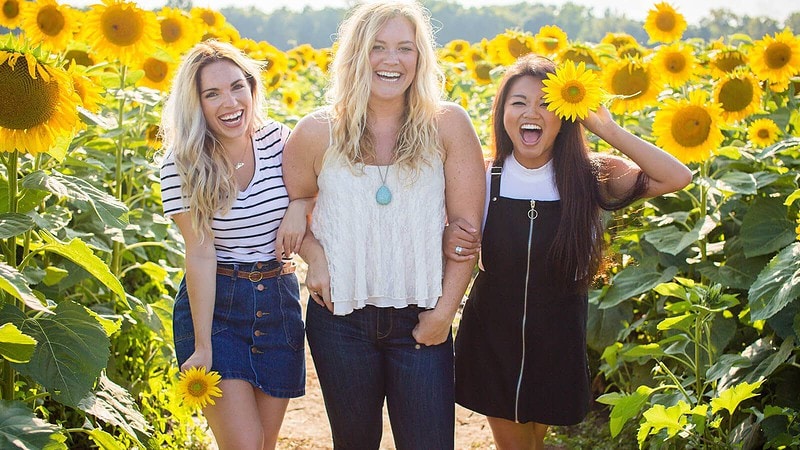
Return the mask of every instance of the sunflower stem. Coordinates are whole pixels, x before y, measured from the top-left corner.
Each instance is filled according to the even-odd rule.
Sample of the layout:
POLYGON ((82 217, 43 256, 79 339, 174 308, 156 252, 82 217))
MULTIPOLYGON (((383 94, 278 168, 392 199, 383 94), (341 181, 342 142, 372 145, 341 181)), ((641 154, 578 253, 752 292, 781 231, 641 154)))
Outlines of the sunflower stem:
MULTIPOLYGON (((8 213, 12 214, 17 212, 18 194, 18 181, 17 177, 18 167, 18 151, 14 150, 5 161, 7 170, 8 206, 8 213)), ((2 396, 4 400, 13 400, 14 394, 14 387, 16 379, 16 372, 7 360, 4 360, 3 367, 2 396)), ((5 250, 6 264, 16 269, 17 265, 16 250, 16 236, 12 236, 7 239, 5 250)), ((16 306, 21 307, 18 301, 15 297, 11 297, 11 303, 16 306)))
MULTIPOLYGON (((123 183, 122 172, 122 168, 124 141, 123 133, 120 133, 117 138, 116 146, 115 177, 115 184, 114 191, 116 200, 122 200, 122 190, 123 183)), ((121 129, 124 124, 124 108, 126 99, 125 90, 126 66, 122 64, 120 78, 120 89, 123 94, 120 97, 118 111, 118 121, 117 126, 121 129)), ((115 241, 112 248, 111 271, 114 275, 118 277, 121 267, 121 260, 124 244, 120 242, 115 241)))
MULTIPOLYGON (((704 220, 708 213, 708 187, 706 182, 699 183, 700 195, 700 213, 699 220, 704 220)), ((698 243, 701 255, 701 261, 705 262, 707 259, 707 246, 708 244, 707 237, 702 237, 698 243)), ((706 158, 700 165, 700 179, 705 180, 709 175, 710 158, 706 158)), ((704 284, 708 284, 705 276, 701 274, 701 282, 704 284)))

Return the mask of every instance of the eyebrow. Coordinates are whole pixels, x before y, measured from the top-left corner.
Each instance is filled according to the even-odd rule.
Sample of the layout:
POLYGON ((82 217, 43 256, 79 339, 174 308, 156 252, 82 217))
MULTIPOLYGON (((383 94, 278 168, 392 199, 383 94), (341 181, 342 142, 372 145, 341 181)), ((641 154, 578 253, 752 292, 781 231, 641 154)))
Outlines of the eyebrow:
MULTIPOLYGON (((407 40, 399 42, 398 41, 398 45, 415 45, 415 42, 411 40, 407 40)), ((376 39, 375 42, 376 43, 386 44, 388 42, 378 39, 376 39)))

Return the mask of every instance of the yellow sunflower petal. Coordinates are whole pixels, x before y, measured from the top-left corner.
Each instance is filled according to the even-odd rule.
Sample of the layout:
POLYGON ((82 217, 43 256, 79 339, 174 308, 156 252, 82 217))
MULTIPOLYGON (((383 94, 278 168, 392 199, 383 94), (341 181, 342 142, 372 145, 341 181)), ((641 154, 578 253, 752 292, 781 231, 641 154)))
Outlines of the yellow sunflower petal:
POLYGON ((89 12, 85 13, 85 22, 82 28, 82 38, 100 57, 109 61, 119 61, 126 65, 132 65, 143 55, 150 54, 158 41, 159 35, 158 23, 154 13, 139 8, 136 3, 120 0, 103 0, 102 4, 92 6, 89 12))
POLYGON ((760 107, 763 91, 755 77, 749 72, 742 70, 737 70, 719 80, 715 85, 714 90, 714 100, 722 107, 722 116, 725 121, 730 123, 745 119, 748 116, 757 112, 760 107))

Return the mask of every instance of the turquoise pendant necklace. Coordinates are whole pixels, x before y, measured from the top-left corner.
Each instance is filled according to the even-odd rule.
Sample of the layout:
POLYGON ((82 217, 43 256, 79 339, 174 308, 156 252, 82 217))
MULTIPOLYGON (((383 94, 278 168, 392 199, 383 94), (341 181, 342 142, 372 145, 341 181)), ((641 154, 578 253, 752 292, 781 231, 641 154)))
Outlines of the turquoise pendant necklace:
POLYGON ((381 185, 376 192, 375 198, 377 203, 380 205, 387 205, 391 202, 392 198, 392 194, 390 190, 386 185, 386 181, 390 167, 391 166, 387 166, 385 175, 381 170, 381 166, 377 166, 378 171, 381 179, 381 185))

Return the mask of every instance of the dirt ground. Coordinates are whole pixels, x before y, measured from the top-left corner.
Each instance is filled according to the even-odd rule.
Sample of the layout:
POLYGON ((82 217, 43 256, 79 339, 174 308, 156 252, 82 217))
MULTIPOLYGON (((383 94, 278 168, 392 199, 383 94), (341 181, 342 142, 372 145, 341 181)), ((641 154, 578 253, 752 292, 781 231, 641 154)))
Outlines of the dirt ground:
MULTIPOLYGON (((302 397, 291 400, 283 423, 277 448, 281 450, 325 450, 332 449, 331 435, 324 404, 315 369, 307 348, 306 349, 307 374, 306 379, 306 394, 302 397)), ((491 432, 483 416, 456 405, 456 449, 494 449, 491 432)), ((384 429, 381 450, 394 450, 395 448, 387 413, 384 407, 384 429)), ((301 284, 301 300, 304 305, 308 297, 303 282, 305 277, 304 266, 300 262, 297 274, 301 284)))

